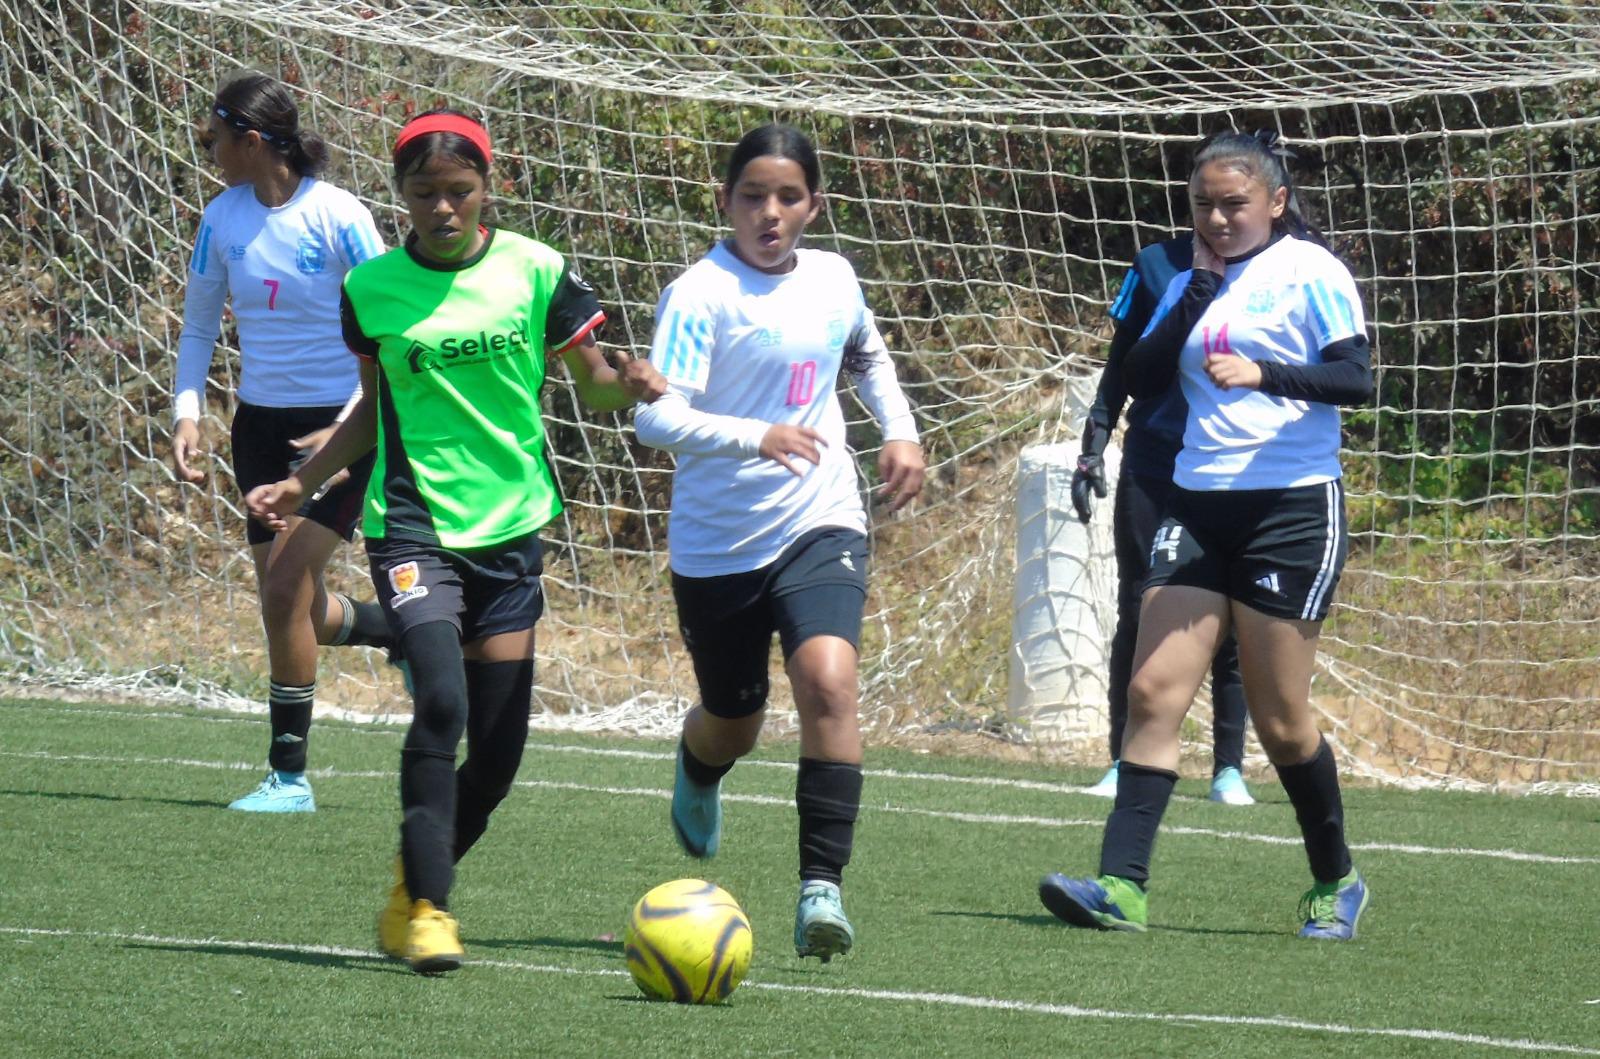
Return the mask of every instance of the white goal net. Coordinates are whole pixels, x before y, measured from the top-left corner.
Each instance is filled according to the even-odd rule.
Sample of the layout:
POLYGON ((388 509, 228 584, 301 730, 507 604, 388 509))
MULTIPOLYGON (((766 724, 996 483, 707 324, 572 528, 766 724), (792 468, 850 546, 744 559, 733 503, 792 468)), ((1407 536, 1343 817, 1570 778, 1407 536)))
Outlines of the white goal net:
MULTIPOLYGON (((221 188, 193 134, 218 84, 245 67, 283 78, 334 153, 328 177, 367 200, 391 244, 401 233, 385 150, 406 114, 443 103, 483 114, 496 140, 496 218, 574 256, 612 313, 603 340, 645 355, 658 291, 720 235, 711 192, 729 146, 751 125, 776 118, 802 126, 821 149, 829 207, 809 238, 856 263, 924 431, 932 469, 926 497, 909 516, 875 518, 873 579, 864 649, 864 714, 878 731, 1003 733, 1015 566, 1013 508, 1019 450, 1075 434, 1068 396, 1097 372, 1109 333, 1105 312, 1135 251, 1185 226, 1182 187, 1190 144, 1220 126, 1279 128, 1300 156, 1304 197, 1357 278, 1372 324, 1378 395, 1345 418, 1352 549, 1313 692, 1351 770, 1395 782, 1568 790, 1600 779, 1600 11, 1586 4, 1383 0, 1193 4, 1178 0, 906 0, 893 4, 784 0, 745 5, 656 0, 538 4, 373 0, 0 0, 0 490, 0 680, 23 688, 83 684, 215 701, 263 695, 264 647, 225 436, 238 360, 226 332, 207 396, 210 477, 202 488, 177 484, 169 468, 169 401, 185 264, 202 205, 221 188)), ((663 542, 670 464, 636 444, 623 417, 583 415, 559 371, 544 396, 567 514, 547 531, 548 617, 540 624, 540 705, 552 723, 666 727, 695 692, 673 621, 663 542)), ((325 652, 321 700, 365 713, 405 710, 398 682, 373 651, 325 652)), ((859 406, 846 401, 864 471, 875 465, 876 434, 859 406)), ((359 549, 341 550, 333 579, 367 596, 359 549)))

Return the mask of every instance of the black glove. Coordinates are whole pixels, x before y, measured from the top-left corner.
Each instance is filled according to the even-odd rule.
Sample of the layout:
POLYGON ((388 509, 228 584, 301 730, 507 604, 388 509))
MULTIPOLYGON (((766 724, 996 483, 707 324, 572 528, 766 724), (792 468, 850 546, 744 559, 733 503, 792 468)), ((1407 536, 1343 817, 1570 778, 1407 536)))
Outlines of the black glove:
POLYGON ((1098 453, 1085 453, 1079 457, 1071 481, 1071 498, 1074 509, 1082 522, 1087 524, 1091 521, 1093 506, 1090 492, 1103 500, 1108 494, 1102 458, 1098 453))

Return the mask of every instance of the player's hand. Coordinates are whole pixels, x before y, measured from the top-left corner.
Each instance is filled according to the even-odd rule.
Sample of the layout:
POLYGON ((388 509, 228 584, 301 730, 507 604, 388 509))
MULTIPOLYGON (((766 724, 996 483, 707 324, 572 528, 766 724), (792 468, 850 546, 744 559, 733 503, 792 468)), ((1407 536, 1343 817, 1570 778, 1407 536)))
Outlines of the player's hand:
MULTIPOLYGON (((299 454, 291 463, 291 469, 297 468, 324 446, 336 430, 339 424, 335 423, 289 441, 299 454)), ((330 490, 348 480, 349 472, 347 468, 341 468, 328 478, 317 491, 313 499, 319 498, 330 490)))
POLYGON ((885 442, 879 456, 878 465, 881 480, 880 495, 888 498, 888 511, 893 512, 899 510, 920 493, 925 479, 925 459, 920 443, 904 440, 885 442))
POLYGON ((1093 512, 1093 497, 1104 499, 1108 494, 1102 457, 1098 454, 1086 453, 1079 456, 1071 481, 1070 490, 1072 504, 1081 522, 1085 524, 1090 523, 1093 512))
POLYGON ((613 348, 604 352, 606 363, 615 371, 618 384, 635 403, 652 403, 666 392, 668 385, 665 378, 648 359, 641 360, 632 358, 625 350, 613 348))
POLYGON ((198 425, 195 420, 185 418, 178 421, 174 427, 172 446, 172 457, 176 474, 180 480, 198 484, 204 480, 206 474, 193 464, 205 455, 200 449, 201 438, 198 425))
POLYGON ((759 448, 759 455, 774 460, 797 476, 803 476, 804 470, 796 464, 796 460, 803 460, 815 465, 820 463, 822 448, 826 446, 826 440, 820 432, 810 427, 787 424, 772 424, 764 435, 759 448))
POLYGON ((1239 354, 1208 354, 1204 368, 1214 384, 1224 391, 1235 388, 1256 389, 1260 387, 1263 375, 1260 366, 1253 360, 1239 354))
POLYGON ((1220 276, 1225 274, 1225 263, 1200 234, 1196 233, 1193 240, 1194 253, 1193 258, 1193 269, 1198 270, 1208 270, 1220 276))
POLYGON ((252 517, 276 533, 288 528, 287 517, 302 505, 305 487, 299 478, 292 476, 278 482, 255 487, 245 496, 245 504, 252 517))

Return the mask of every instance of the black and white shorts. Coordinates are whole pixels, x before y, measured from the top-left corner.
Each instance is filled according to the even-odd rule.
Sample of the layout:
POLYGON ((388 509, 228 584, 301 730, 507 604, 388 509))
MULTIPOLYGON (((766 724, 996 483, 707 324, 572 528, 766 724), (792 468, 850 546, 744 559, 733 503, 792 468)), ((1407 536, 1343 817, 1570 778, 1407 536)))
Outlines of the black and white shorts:
POLYGON ((1320 622, 1326 618, 1346 559, 1348 542, 1342 482, 1337 480, 1323 484, 1274 490, 1196 491, 1175 487, 1169 496, 1169 513, 1155 535, 1145 589, 1169 584, 1196 587, 1216 592, 1273 617, 1320 622))
MULTIPOLYGON (((308 455, 293 447, 292 440, 331 425, 343 406, 280 408, 240 403, 231 424, 231 443, 235 477, 242 496, 259 485, 275 483, 288 477, 308 455)), ((296 514, 324 526, 349 541, 360 518, 368 478, 376 455, 371 451, 350 466, 348 479, 303 503, 296 514)), ((275 534, 255 519, 247 519, 247 542, 252 545, 270 542, 275 534)))
POLYGON ((716 717, 735 718, 750 716, 765 705, 769 689, 769 658, 773 632, 778 633, 786 661, 807 639, 821 635, 839 636, 858 648, 865 602, 868 554, 866 537, 857 531, 825 526, 804 534, 768 565, 752 571, 702 578, 673 574, 672 581, 681 633, 694 665, 704 708, 716 717))
POLYGON ((433 544, 396 537, 367 539, 366 546, 370 569, 379 602, 397 639, 408 629, 436 621, 446 621, 455 626, 464 644, 497 634, 532 628, 543 613, 542 575, 542 544, 537 532, 488 548, 452 550, 433 544))

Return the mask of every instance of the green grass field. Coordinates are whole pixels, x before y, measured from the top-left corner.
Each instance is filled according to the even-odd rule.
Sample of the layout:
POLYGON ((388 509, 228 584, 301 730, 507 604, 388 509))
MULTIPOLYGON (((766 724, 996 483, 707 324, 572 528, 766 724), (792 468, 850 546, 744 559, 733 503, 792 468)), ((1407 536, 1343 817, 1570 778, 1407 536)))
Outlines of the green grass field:
POLYGON ((1392 1056, 1600 1054, 1600 806, 1593 801, 1348 789, 1350 839, 1374 893, 1357 942, 1337 946, 1296 940, 1295 904, 1308 881, 1292 813, 1275 781, 1251 777, 1260 805, 1241 809, 1208 804, 1199 781, 1182 782, 1158 846, 1149 935, 1073 932, 1039 906, 1034 885, 1047 870, 1092 871, 1108 803, 1074 792, 1094 777, 1082 771, 875 750, 845 898, 859 935, 856 952, 827 966, 794 958, 791 940, 795 888, 794 746, 766 745, 727 779, 723 854, 706 865, 680 855, 665 824, 672 765, 667 743, 535 733, 514 792, 459 873, 453 902, 471 963, 450 977, 422 978, 376 954, 372 927, 386 891, 396 834, 399 728, 318 723, 311 740, 317 814, 266 818, 223 809, 258 779, 264 719, 129 706, 0 701, 0 984, 4 997, 0 1054, 22 1056, 989 1055, 1392 1056), (625 973, 619 940, 629 905, 654 884, 684 875, 714 879, 741 899, 755 927, 755 957, 746 983, 725 1007, 691 1008, 643 1001, 625 973))

